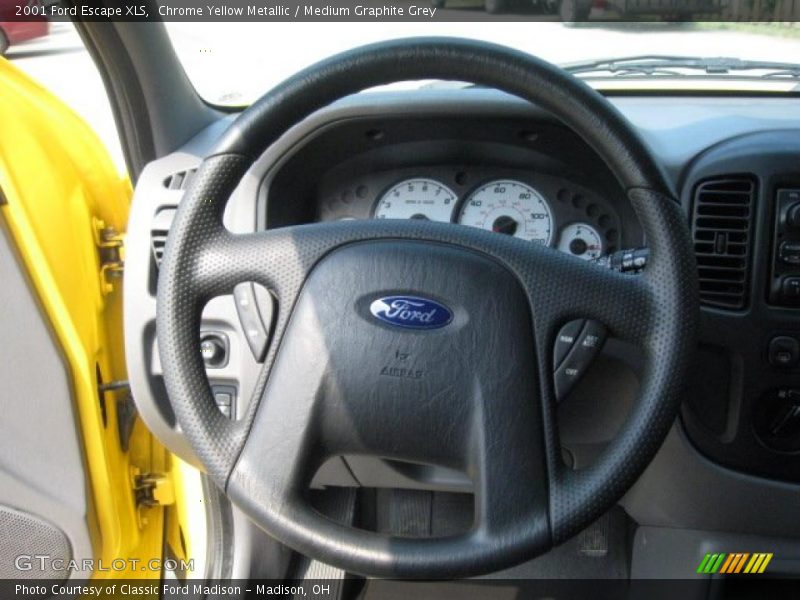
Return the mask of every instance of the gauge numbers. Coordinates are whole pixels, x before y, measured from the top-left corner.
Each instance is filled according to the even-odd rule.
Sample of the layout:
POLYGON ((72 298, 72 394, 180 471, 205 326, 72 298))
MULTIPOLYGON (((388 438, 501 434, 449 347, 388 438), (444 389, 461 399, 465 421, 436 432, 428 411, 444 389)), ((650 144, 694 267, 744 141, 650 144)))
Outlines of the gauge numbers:
POLYGON ((374 212, 375 219, 417 219, 447 222, 451 221, 454 208, 457 202, 457 195, 449 188, 433 179, 420 178, 401 181, 393 186, 379 199, 374 212))
POLYGON ((552 216, 548 203, 535 189, 524 183, 512 180, 496 180, 479 187, 464 202, 459 219, 459 223, 480 228, 515 237, 543 245, 550 245, 552 236, 552 216))
POLYGON ((562 230, 558 245, 558 249, 564 253, 571 254, 585 260, 592 260, 601 256, 603 251, 602 239, 599 233, 591 226, 585 223, 578 222, 568 225, 562 230))

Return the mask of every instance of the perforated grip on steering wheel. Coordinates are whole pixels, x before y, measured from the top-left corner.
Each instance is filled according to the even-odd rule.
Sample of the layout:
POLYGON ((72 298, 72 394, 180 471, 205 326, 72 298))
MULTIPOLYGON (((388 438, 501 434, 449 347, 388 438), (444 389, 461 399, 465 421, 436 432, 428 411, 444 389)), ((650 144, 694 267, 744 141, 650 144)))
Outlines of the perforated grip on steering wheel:
MULTIPOLYGON (((206 159, 183 199, 171 226, 159 274, 157 322, 158 344, 168 392, 179 424, 202 464, 214 481, 223 488, 246 435, 245 423, 224 418, 215 404, 199 349, 200 320, 204 303, 212 297, 214 289, 200 290, 196 279, 201 269, 209 269, 201 261, 213 260, 213 249, 224 245, 231 238, 221 225, 225 202, 242 177, 251 161, 241 156, 225 155, 206 159)), ((224 293, 230 293, 232 286, 227 290, 223 276, 215 282, 224 293)))
MULTIPOLYGON (((562 543, 580 531, 610 508, 633 484, 655 455, 673 423, 680 404, 684 378, 678 374, 685 374, 694 351, 698 298, 695 278, 696 266, 684 214, 675 200, 647 189, 631 189, 627 194, 645 230, 652 257, 647 266, 647 278, 662 317, 655 320, 644 343, 646 370, 642 375, 639 397, 622 428, 595 463, 582 471, 561 470, 560 485, 554 486, 551 496, 551 525, 554 544, 562 543)), ((630 314, 631 321, 643 320, 643 314, 630 314)), ((610 303, 619 299, 609 298, 610 303)))

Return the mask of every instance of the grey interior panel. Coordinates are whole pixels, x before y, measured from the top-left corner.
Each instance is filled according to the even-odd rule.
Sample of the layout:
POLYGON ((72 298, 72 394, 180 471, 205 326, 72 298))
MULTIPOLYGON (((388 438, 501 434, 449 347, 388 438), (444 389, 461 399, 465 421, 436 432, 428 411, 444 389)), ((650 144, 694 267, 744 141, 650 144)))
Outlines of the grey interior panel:
POLYGON ((699 454, 686 437, 680 425, 676 424, 668 436, 658 454, 639 480, 620 503, 639 524, 646 525, 793 537, 800 537, 800 521, 797 517, 800 504, 800 485, 776 481, 747 475, 719 466, 699 454))
MULTIPOLYGON (((2 555, 3 560, 19 555, 40 553, 47 549, 79 560, 93 557, 88 521, 89 511, 82 448, 72 394, 72 384, 58 347, 20 263, 3 221, 0 226, 0 303, 3 309, 0 313, 0 378, 3 384, 0 400, 3 416, 0 420, 0 504, 3 524, 2 555), (24 521, 29 535, 11 535, 24 521)), ((0 574, 14 573, 13 565, 1 564, 0 574)), ((53 572, 41 575, 63 577, 64 573, 53 572)))

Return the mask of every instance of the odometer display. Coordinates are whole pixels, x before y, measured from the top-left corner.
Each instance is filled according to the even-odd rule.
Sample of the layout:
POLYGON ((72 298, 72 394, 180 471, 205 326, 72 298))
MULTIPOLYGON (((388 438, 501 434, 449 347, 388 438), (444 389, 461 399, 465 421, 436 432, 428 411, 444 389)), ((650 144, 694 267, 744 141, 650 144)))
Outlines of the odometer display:
POLYGON ((420 219, 434 221, 450 222, 457 200, 456 194, 448 187, 432 179, 419 178, 402 181, 391 187, 379 200, 375 208, 374 217, 380 219, 420 219))
POLYGON ((465 201, 462 207, 458 222, 464 225, 472 226, 523 239, 544 245, 550 245, 552 237, 552 216, 548 203, 535 189, 524 183, 512 180, 496 180, 483 185, 474 191, 465 201))

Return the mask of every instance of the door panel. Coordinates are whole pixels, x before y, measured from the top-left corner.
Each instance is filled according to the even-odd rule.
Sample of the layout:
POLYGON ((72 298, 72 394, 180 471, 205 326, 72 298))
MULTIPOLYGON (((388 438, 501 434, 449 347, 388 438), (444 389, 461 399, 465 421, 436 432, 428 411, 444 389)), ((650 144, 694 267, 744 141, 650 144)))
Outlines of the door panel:
POLYGON ((0 578, 40 577, 37 571, 18 571, 14 567, 18 555, 55 554, 61 558, 93 558, 87 519, 88 513, 83 461, 67 371, 36 300, 32 293, 4 227, 0 233, 0 303, 0 379, 3 388, 0 394, 0 501, 0 529, 5 532, 0 543, 0 578))
MULTIPOLYGON (((0 306, 4 306, 0 320, 0 378, 4 389, 0 390, 0 504, 41 517, 65 533, 75 558, 94 557, 109 566, 114 559, 149 559, 162 557, 164 507, 137 503, 133 488, 136 473, 169 473, 170 457, 136 418, 120 429, 118 407, 125 407, 128 393, 123 385, 100 391, 106 383, 126 380, 121 323, 121 268, 124 257, 123 236, 131 192, 128 180, 119 176, 103 146, 86 124, 59 101, 4 60, 0 58, 0 219, 4 232, 0 248, 0 306)), ((73 574, 79 577, 160 576, 159 574, 128 570, 73 574)))

